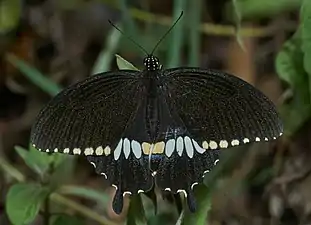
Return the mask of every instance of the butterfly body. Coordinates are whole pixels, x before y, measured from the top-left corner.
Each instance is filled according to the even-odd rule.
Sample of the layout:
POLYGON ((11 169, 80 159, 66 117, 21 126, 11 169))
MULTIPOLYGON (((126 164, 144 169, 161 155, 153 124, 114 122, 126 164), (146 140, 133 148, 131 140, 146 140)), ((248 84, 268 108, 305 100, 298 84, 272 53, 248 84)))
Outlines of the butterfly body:
POLYGON ((94 166, 97 173, 103 175, 116 190, 112 208, 118 213, 122 212, 124 195, 128 194, 132 195, 148 191, 155 185, 162 190, 185 194, 190 211, 195 211, 195 200, 193 196, 193 190, 196 185, 202 182, 203 177, 217 164, 221 150, 243 144, 253 142, 274 140, 282 134, 283 128, 273 103, 259 91, 246 82, 232 75, 217 71, 194 68, 185 68, 163 69, 156 57, 149 55, 144 60, 145 69, 141 71, 122 70, 95 75, 66 89, 56 96, 40 113, 32 129, 31 142, 38 149, 45 152, 58 152, 75 155, 85 155, 90 163, 94 166))

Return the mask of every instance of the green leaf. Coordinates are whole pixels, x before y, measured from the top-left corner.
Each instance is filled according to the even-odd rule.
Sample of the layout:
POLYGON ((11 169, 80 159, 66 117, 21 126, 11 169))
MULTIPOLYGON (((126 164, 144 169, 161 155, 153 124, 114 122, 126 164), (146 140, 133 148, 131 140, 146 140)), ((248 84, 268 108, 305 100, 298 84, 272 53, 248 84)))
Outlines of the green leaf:
POLYGON ((27 150, 20 146, 15 146, 15 149, 19 155, 23 158, 26 164, 32 169, 39 174, 42 175, 47 172, 48 168, 49 170, 50 162, 51 160, 49 155, 46 153, 39 152, 39 151, 33 148, 33 147, 28 150, 27 150))
POLYGON ((74 170, 77 158, 71 155, 69 155, 58 153, 54 153, 54 154, 50 156, 53 157, 52 166, 53 164, 53 172, 50 177, 49 182, 50 180, 50 186, 54 189, 55 189, 62 185, 69 183, 73 177, 74 170))
POLYGON ((53 216, 52 219, 51 225, 81 225, 85 224, 85 221, 81 218, 79 218, 67 215, 60 215, 56 216, 53 216))
POLYGON ((139 69, 137 69, 134 65, 127 61, 123 58, 120 56, 116 54, 117 62, 118 68, 121 70, 134 70, 139 71, 139 69))
POLYGON ((132 196, 130 200, 130 204, 127 219, 127 225, 146 225, 147 223, 145 212, 143 205, 142 200, 140 195, 135 195, 137 196, 132 196))
POLYGON ((85 187, 83 187, 68 185, 69 186, 64 186, 59 189, 58 192, 65 195, 73 195, 89 199, 94 200, 104 205, 106 205, 109 201, 109 197, 105 192, 101 192, 96 190, 85 187))
POLYGON ((301 34, 302 46, 301 48, 304 54, 303 63, 304 61, 304 68, 307 73, 308 73, 309 77, 309 94, 311 94, 311 62, 311 13, 311 1, 309 0, 304 0, 301 9, 301 34))
POLYGON ((284 103, 280 108, 280 113, 282 118, 284 122, 285 131, 285 135, 290 135, 296 132, 305 122, 309 118, 311 114, 310 96, 309 85, 310 75, 305 71, 304 66, 304 54, 301 49, 302 45, 301 36, 301 29, 298 29, 291 39, 286 42, 283 46, 282 49, 278 54, 275 62, 276 70, 280 78, 287 82, 290 86, 294 93, 293 97, 289 103, 284 103))
POLYGON ((27 225, 31 223, 37 216, 41 206, 43 202, 49 194, 49 190, 37 184, 29 183, 24 183, 20 184, 16 184, 11 187, 8 192, 6 199, 6 211, 9 218, 11 222, 15 225, 27 225))
POLYGON ((46 92, 52 96, 53 96, 60 92, 62 89, 60 86, 48 78, 46 77, 33 67, 32 67, 25 62, 19 59, 15 56, 11 54, 8 54, 6 58, 9 62, 19 69, 26 77, 36 85, 46 92))
POLYGON ((3 34, 8 32, 12 30, 17 27, 18 24, 21 16, 21 12, 22 2, 21 0, 1 0, 0 3, 0 35, 1 33, 3 34))

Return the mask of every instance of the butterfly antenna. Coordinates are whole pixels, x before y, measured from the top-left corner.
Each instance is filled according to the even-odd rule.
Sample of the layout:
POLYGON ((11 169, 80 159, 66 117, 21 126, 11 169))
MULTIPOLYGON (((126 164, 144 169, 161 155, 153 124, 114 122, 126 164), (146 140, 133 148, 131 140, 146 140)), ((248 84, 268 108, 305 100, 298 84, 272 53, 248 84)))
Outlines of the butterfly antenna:
POLYGON ((174 23, 169 29, 162 37, 158 42, 153 49, 151 53, 152 56, 154 52, 159 45, 164 39, 171 31, 176 25, 183 15, 183 10, 177 19, 174 23))
POLYGON ((111 20, 108 20, 109 23, 123 35, 133 43, 137 46, 147 55, 149 55, 147 51, 139 44, 135 41, 129 36, 127 35, 119 28, 114 24, 113 24, 111 20))

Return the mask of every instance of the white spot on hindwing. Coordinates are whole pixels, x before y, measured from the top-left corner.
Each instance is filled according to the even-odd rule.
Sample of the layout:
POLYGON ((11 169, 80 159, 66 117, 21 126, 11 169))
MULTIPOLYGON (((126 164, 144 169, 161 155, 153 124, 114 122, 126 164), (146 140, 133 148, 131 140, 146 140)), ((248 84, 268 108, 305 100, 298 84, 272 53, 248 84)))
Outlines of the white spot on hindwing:
POLYGON ((187 135, 184 139, 185 146, 186 152, 189 157, 189 158, 193 158, 194 152, 193 146, 191 140, 187 135))
POLYGON ((63 152, 63 153, 68 154, 69 154, 70 150, 69 148, 65 148, 63 152))
POLYGON ((118 160, 121 154, 122 148, 123 139, 121 139, 118 144, 115 150, 114 151, 114 159, 117 160, 118 160))
POLYGON ((134 154, 137 159, 141 158, 142 152, 141 146, 137 141, 133 140, 132 139, 131 144, 132 150, 134 154))
POLYGON ((192 141, 195 148, 195 150, 201 154, 203 154, 205 151, 205 149, 199 146, 199 145, 193 138, 192 141))
POLYGON ((128 138, 125 138, 123 144, 123 151, 126 159, 128 159, 128 158, 130 154, 131 149, 130 142, 128 138))
POLYGON ((177 138, 176 149, 179 156, 182 156, 183 151, 184 147, 183 138, 181 137, 179 137, 177 138))
POLYGON ((165 153, 167 157, 170 157, 174 151, 175 149, 175 139, 171 139, 167 141, 165 147, 165 153))

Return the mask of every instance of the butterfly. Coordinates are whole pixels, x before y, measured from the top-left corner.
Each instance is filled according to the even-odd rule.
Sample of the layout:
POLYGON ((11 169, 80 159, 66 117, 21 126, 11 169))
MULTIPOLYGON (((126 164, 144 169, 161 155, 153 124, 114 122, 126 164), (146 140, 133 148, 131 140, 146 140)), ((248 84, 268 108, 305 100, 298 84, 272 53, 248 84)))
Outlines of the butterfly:
POLYGON ((233 75, 215 70, 192 67, 183 67, 164 69, 155 55, 149 53, 144 60, 144 67, 143 71, 129 70, 121 70, 102 73, 89 77, 65 89, 52 99, 41 111, 36 119, 31 132, 31 144, 41 152, 55 152, 73 155, 84 155, 94 167, 96 172, 104 177, 116 190, 113 200, 112 207, 117 214, 121 213, 123 208, 123 199, 125 195, 135 195, 151 190, 155 185, 161 190, 176 193, 184 193, 188 207, 193 213, 196 209, 196 202, 193 192, 195 185, 201 183, 205 175, 215 167, 219 160, 221 150, 248 143, 273 140, 282 135, 283 127, 275 106, 265 95, 250 84, 233 75))

